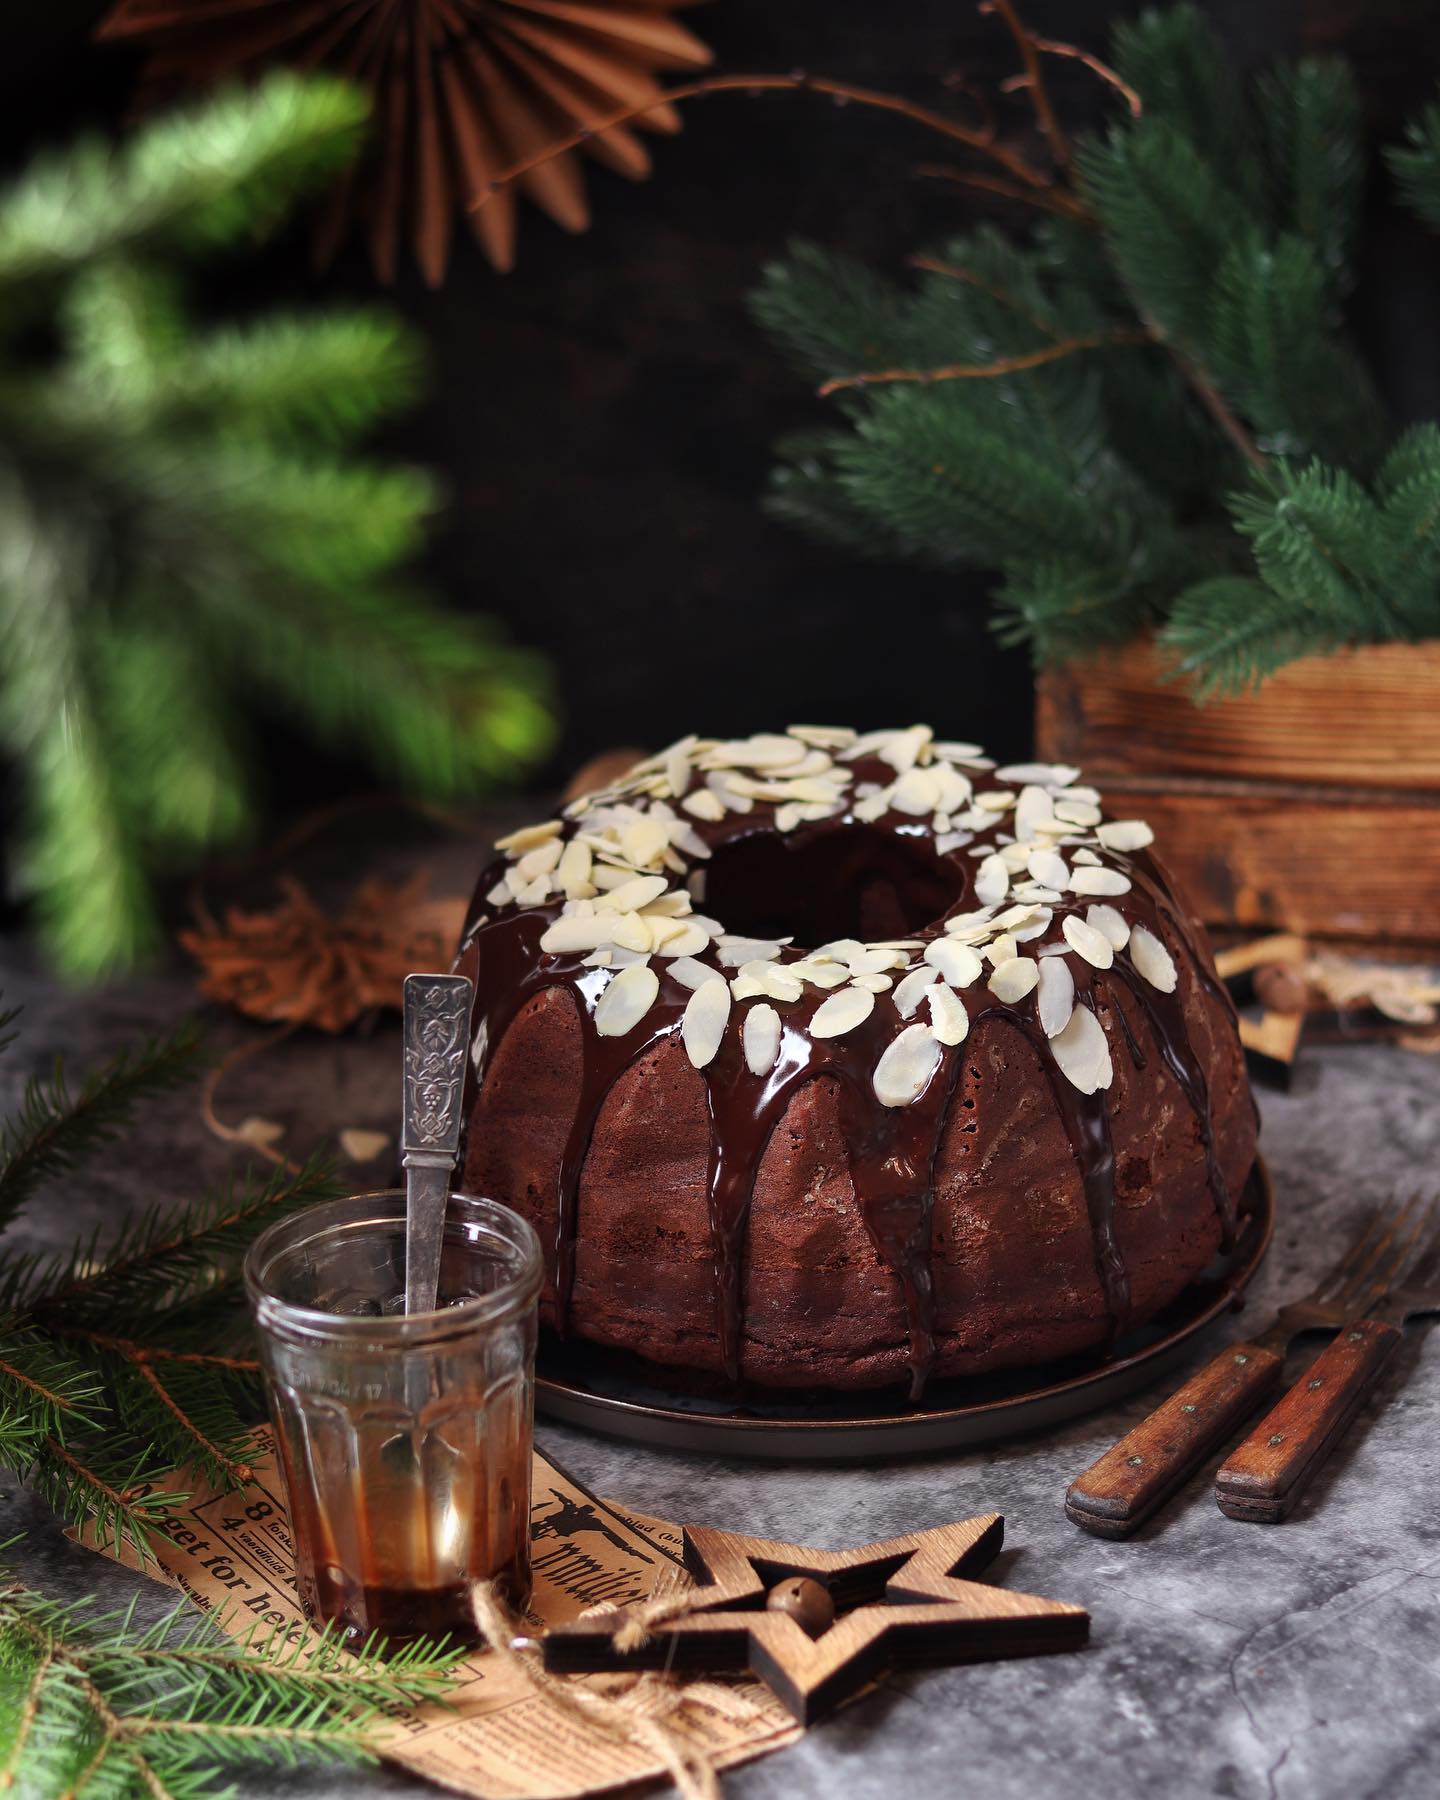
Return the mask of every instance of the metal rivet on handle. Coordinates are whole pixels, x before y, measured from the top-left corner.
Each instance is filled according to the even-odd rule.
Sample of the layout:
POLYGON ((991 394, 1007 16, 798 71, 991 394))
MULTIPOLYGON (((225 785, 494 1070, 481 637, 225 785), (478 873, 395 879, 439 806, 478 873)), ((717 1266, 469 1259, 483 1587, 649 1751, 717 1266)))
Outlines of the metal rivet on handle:
POLYGON ((1324 1377, 1314 1377, 1306 1385, 1311 1392, 1317 1390, 1324 1385, 1324 1377))
POLYGON ((1127 1459, 1129 1466, 1136 1467, 1141 1466, 1144 1460, 1142 1455, 1133 1455, 1127 1459))
POLYGON ((1195 1403, 1184 1403, 1181 1408, 1182 1412, 1189 1414, 1194 1414, 1197 1410, 1195 1403))
POLYGON ((1362 1340, 1364 1334, 1358 1330, 1351 1330, 1348 1335, 1349 1342, 1357 1342, 1362 1340))
POLYGON ((1240 1353, 1235 1355, 1234 1360, 1237 1365, 1243 1365, 1247 1363, 1249 1359, 1247 1354, 1240 1353))
POLYGON ((1284 1440, 1284 1434, 1277 1433, 1270 1436, 1268 1443, 1272 1446, 1279 1446, 1284 1440))

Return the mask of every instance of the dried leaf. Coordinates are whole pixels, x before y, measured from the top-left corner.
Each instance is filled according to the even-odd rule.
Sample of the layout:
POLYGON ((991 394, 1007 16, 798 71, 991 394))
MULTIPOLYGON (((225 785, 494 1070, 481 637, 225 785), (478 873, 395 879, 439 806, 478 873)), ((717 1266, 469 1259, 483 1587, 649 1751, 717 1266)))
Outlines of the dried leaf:
POLYGON ((201 966, 200 987, 205 994, 261 1021, 302 1023, 337 1034, 375 1008, 401 1008, 403 976, 416 969, 443 969, 450 965, 463 921, 464 901, 424 899, 429 876, 423 872, 401 887, 372 879, 361 883, 338 919, 329 917, 294 878, 282 878, 283 903, 269 913, 228 909, 221 925, 206 925, 180 934, 180 942, 201 966))

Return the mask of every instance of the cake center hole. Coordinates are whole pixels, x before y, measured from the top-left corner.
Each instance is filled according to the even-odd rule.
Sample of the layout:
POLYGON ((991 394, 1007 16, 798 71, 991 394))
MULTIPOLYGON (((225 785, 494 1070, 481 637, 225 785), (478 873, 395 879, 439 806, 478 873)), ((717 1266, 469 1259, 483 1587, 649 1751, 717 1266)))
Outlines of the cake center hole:
POLYGON ((859 825, 790 835, 760 832, 717 846, 708 865, 703 911, 723 922, 728 932, 765 939, 792 937, 797 947, 810 949, 845 936, 868 941, 908 937, 943 916, 963 893, 964 871, 938 857, 928 843, 859 825))

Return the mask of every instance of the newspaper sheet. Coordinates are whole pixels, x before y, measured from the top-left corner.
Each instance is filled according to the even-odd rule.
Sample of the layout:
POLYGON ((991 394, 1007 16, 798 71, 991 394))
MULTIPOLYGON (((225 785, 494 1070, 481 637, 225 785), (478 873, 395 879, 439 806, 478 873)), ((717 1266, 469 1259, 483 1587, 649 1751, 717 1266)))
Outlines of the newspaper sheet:
MULTIPOLYGON (((492 1800, 557 1800, 596 1793, 663 1774, 659 1759, 642 1745, 621 1744, 580 1722, 494 1656, 478 1652, 463 1663, 447 1703, 398 1713, 375 1741, 382 1756, 455 1791, 492 1800)), ((244 1490, 194 1491, 170 1513, 144 1572, 176 1586, 238 1638, 256 1624, 307 1633, 295 1583, 293 1552, 283 1494, 268 1434, 252 1463, 256 1479, 244 1490)), ((685 1583, 678 1527, 599 1499, 537 1451, 533 1462, 532 1511, 533 1599, 525 1622, 535 1632, 603 1602, 630 1603, 649 1597, 661 1576, 685 1583)), ((794 1742, 802 1730, 761 1684, 746 1680, 697 1680, 686 1685, 682 1704, 670 1721, 720 1769, 794 1742)), ((120 1560, 141 1566, 128 1545, 120 1560)))

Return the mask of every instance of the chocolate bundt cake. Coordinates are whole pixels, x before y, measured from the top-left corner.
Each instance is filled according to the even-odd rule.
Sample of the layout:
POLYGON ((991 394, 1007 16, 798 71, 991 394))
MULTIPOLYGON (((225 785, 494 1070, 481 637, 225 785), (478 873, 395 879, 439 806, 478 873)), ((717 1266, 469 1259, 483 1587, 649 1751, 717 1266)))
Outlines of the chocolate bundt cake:
POLYGON ((456 966, 477 983, 463 1184, 517 1207, 537 1227, 548 1254, 542 1318, 570 1338, 634 1353, 667 1370, 786 1387, 849 1388, 997 1370, 1093 1350, 1170 1302, 1230 1238, 1255 1153, 1256 1123, 1232 1011, 1203 941, 1150 852, 1151 830, 1138 819, 1108 821, 1075 768, 1032 762, 996 768, 975 745, 936 741, 930 731, 795 727, 734 742, 688 737, 552 819, 502 838, 472 907, 456 966))

